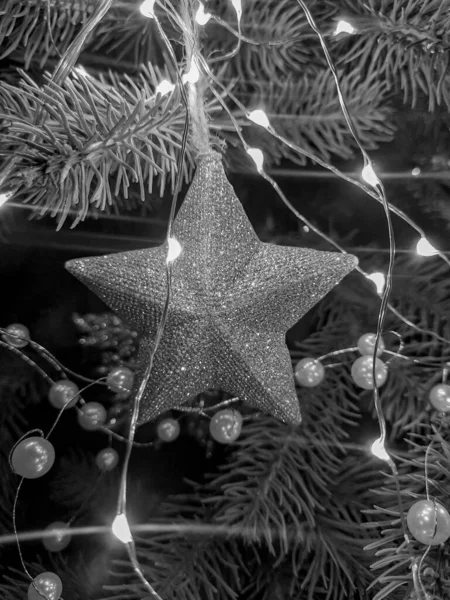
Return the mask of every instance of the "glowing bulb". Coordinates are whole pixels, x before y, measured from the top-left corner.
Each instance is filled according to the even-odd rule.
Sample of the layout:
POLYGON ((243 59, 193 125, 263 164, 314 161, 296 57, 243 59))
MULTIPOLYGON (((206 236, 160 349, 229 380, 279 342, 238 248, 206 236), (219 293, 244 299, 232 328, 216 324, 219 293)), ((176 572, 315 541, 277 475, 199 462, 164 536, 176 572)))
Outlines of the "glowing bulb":
POLYGON ((211 14, 209 13, 205 13, 204 6, 200 1, 198 10, 196 14, 196 22, 200 25, 206 25, 210 19, 211 18, 211 14))
POLYGON ((381 437, 373 442, 371 446, 371 450, 372 454, 381 460, 383 460, 388 461, 390 457, 385 448, 384 444, 381 439, 381 437))
POLYGON ((132 542, 132 538, 130 529, 126 515, 122 513, 116 516, 112 524, 112 532, 119 540, 125 544, 132 542))
POLYGON ((187 73, 183 75, 182 79, 183 83, 187 83, 194 84, 198 81, 200 77, 200 73, 197 65, 194 59, 191 64, 190 69, 187 73))
POLYGON ((438 250, 432 246, 432 245, 426 238, 422 237, 418 242, 416 247, 416 251, 418 255, 425 256, 432 256, 438 254, 438 250))
POLYGON ((368 164, 364 166, 364 167, 361 174, 363 179, 369 184, 375 187, 379 184, 379 180, 371 164, 368 164))
POLYGON ((354 27, 348 22, 344 20, 340 20, 337 24, 335 31, 334 30, 334 35, 338 35, 342 33, 352 34, 356 31, 354 27))
POLYGON ((157 85, 156 90, 156 94, 158 94, 162 96, 166 95, 170 93, 175 89, 175 85, 169 81, 167 80, 163 80, 157 85))
POLYGON ((422 170, 418 167, 414 167, 411 172, 412 176, 416 177, 420 175, 421 171, 422 170))
POLYGON ((241 0, 231 0, 231 2, 236 12, 236 14, 239 21, 242 15, 242 5, 241 0))
POLYGON ((258 172, 261 172, 263 167, 264 157, 264 156, 261 150, 257 148, 248 148, 246 151, 251 157, 255 163, 255 164, 257 168, 258 172))
POLYGON ((270 127, 270 123, 268 118, 266 114, 263 110, 258 109, 253 111, 248 114, 248 118, 253 122, 265 128, 269 128, 270 127))
POLYGON ((182 248, 180 244, 177 239, 172 237, 168 239, 168 246, 167 263, 172 262, 181 254, 182 248))
POLYGON ((143 16, 149 18, 154 18, 154 8, 155 0, 144 0, 140 7, 140 11, 143 16))
POLYGON ((383 293, 386 281, 385 276, 382 272, 376 272, 369 275, 366 277, 371 280, 375 284, 377 291, 377 292, 380 296, 383 293))
POLYGON ((90 77, 89 73, 86 70, 82 65, 77 65, 74 69, 75 72, 79 75, 85 77, 90 77))
POLYGON ((10 193, 1 193, 0 196, 0 207, 2 206, 11 198, 12 194, 10 193))

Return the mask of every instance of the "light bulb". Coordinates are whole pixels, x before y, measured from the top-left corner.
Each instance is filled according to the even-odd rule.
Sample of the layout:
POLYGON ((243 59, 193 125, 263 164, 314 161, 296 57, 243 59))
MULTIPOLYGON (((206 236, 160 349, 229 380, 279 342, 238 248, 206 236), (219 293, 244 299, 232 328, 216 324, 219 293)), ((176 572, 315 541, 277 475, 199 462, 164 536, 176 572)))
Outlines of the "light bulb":
POLYGON ((371 164, 368 164, 364 166, 364 167, 361 174, 363 179, 369 184, 375 187, 380 183, 378 178, 371 164))
POLYGON ((342 33, 352 34, 356 31, 354 27, 348 22, 344 20, 339 20, 339 21, 334 32, 334 35, 338 35, 342 33))
POLYGON ((240 21, 242 14, 242 5, 241 0, 231 0, 231 2, 236 12, 237 17, 239 21, 240 21))
POLYGON ((422 256, 432 256, 438 254, 438 250, 432 246, 432 245, 426 238, 422 237, 417 243, 416 250, 417 254, 421 255, 422 256))
POLYGON ((132 542, 132 538, 130 529, 126 515, 122 513, 116 516, 112 524, 112 532, 119 540, 125 544, 132 542))
POLYGON ((379 272, 375 272, 367 276, 368 279, 372 281, 375 285, 377 290, 377 292, 380 296, 383 293, 386 281, 385 275, 383 273, 379 272))
POLYGON ((197 65, 195 60, 192 60, 191 64, 190 69, 187 73, 183 75, 182 79, 183 83, 187 83, 194 84, 198 81, 200 77, 200 73, 197 65))
POLYGON ((162 96, 166 95, 170 93, 175 89, 175 85, 169 81, 167 80, 163 80, 157 85, 156 90, 156 94, 158 94, 162 96))
POLYGON ((181 254, 182 248, 180 244, 177 239, 172 237, 168 239, 168 249, 167 260, 166 258, 167 263, 172 262, 181 254))
POLYGON ((82 65, 77 65, 74 69, 75 72, 79 75, 85 77, 90 77, 89 73, 86 70, 82 65))
POLYGON ((253 111, 248 114, 248 118, 253 122, 265 128, 269 128, 270 127, 270 123, 268 118, 266 114, 263 110, 259 109, 253 111))
POLYGON ((261 150, 257 148, 247 148, 246 152, 250 155, 253 160, 254 161, 257 168, 258 172, 261 172, 263 167, 264 157, 264 156, 261 150))
POLYGON ((209 13, 205 13, 204 6, 200 1, 198 10, 196 14, 196 22, 200 25, 206 25, 210 19, 211 18, 211 14, 209 13))
POLYGON ((420 167, 414 167, 411 172, 412 176, 417 177, 421 174, 421 170, 420 167))
POLYGON ((385 448, 384 444, 381 439, 382 438, 379 438, 373 442, 371 446, 371 450, 372 454, 381 460, 383 460, 388 461, 390 457, 385 448))
POLYGON ((0 207, 2 206, 11 198, 12 194, 13 193, 1 193, 0 196, 0 207))
POLYGON ((140 11, 142 15, 148 18, 154 18, 154 8, 155 0, 144 0, 140 7, 140 11))

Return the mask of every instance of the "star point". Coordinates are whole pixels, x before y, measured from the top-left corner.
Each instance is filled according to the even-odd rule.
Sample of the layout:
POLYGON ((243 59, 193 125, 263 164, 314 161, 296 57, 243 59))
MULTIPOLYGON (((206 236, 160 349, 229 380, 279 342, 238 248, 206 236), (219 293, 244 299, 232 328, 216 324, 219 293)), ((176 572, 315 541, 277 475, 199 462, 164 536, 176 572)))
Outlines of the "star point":
MULTIPOLYGON (((182 248, 173 265, 173 284, 166 326, 141 403, 139 424, 153 419, 163 412, 188 402, 206 389, 217 388, 238 397, 252 406, 292 424, 299 424, 301 417, 289 353, 285 343, 285 332, 294 324, 357 264, 352 255, 272 245, 261 242, 256 235, 223 170, 219 155, 213 155, 202 160, 183 204, 173 224, 173 234, 182 248)), ((70 261, 67 265, 68 270, 106 302, 110 308, 141 334, 136 382, 141 378, 150 354, 166 296, 166 270, 167 244, 156 248, 70 261)))

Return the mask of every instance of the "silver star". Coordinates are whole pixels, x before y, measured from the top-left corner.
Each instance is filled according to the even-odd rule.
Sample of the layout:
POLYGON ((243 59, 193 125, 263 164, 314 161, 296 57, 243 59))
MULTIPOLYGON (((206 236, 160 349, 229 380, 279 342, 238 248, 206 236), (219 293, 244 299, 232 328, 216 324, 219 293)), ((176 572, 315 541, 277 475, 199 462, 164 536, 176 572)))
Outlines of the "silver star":
MULTIPOLYGON (((139 424, 153 419, 163 412, 187 402, 206 389, 220 389, 238 397, 252 406, 292 424, 298 424, 301 420, 290 357, 285 341, 285 333, 292 326, 358 263, 352 255, 265 244, 258 239, 224 172, 219 154, 201 160, 186 198, 174 222, 173 234, 183 249, 173 266, 173 285, 168 318, 161 343, 156 353, 153 369, 142 400, 139 424)), ((66 268, 92 290, 115 312, 141 335, 136 381, 141 377, 152 347, 165 299, 167 244, 156 248, 70 261, 66 268)))

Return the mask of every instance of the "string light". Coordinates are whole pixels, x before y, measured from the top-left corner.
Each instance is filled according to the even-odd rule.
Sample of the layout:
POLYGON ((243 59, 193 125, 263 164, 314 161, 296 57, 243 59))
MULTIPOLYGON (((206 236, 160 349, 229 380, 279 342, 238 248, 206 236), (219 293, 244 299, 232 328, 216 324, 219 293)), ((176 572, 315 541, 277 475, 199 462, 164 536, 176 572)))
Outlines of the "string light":
POLYGON ((191 64, 190 69, 187 73, 183 75, 182 79, 183 83, 187 83, 194 84, 198 82, 200 77, 200 73, 197 65, 195 60, 192 60, 191 64))
POLYGON ((247 148, 246 151, 253 160, 254 161, 257 168, 258 172, 262 172, 263 168, 264 158, 264 156, 261 150, 257 148, 247 148))
POLYGON ((86 77, 90 77, 89 73, 86 70, 82 65, 77 65, 74 69, 74 70, 78 75, 88 78, 86 77))
POLYGON ((380 183, 378 178, 371 164, 369 163, 364 166, 364 167, 361 174, 364 181, 370 185, 374 187, 376 187, 380 183))
POLYGON ((417 177, 420 175, 421 171, 422 170, 418 167, 414 167, 411 172, 412 176, 417 177))
POLYGON ((113 533, 116 537, 118 539, 125 544, 132 542, 132 538, 130 529, 128 521, 126 516, 124 513, 116 515, 111 528, 113 533))
POLYGON ((268 118, 266 114, 263 110, 259 109, 253 111, 248 114, 248 119, 257 124, 267 129, 268 128, 270 127, 270 123, 268 118))
POLYGON ((205 13, 204 5, 200 1, 198 10, 196 14, 196 21, 198 24, 203 26, 207 24, 211 17, 211 13, 205 13))
POLYGON ((350 35, 354 33, 355 33, 356 29, 347 21, 343 20, 339 20, 335 29, 334 34, 336 36, 342 33, 345 33, 350 35))
POLYGON ((236 14, 239 22, 241 20, 242 12, 242 5, 241 0, 231 0, 231 2, 236 12, 236 14))
POLYGON ((377 290, 377 292, 380 296, 383 293, 386 282, 386 279, 384 274, 380 272, 376 272, 369 275, 367 275, 367 279, 371 280, 375 285, 377 290))
POLYGON ((181 254, 182 248, 180 244, 176 238, 172 237, 168 239, 168 246, 167 263, 173 262, 177 257, 181 254))
POLYGON ((156 94, 158 94, 162 96, 166 95, 170 93, 175 89, 175 85, 169 81, 167 80, 163 80, 157 85, 156 90, 156 94))
POLYGON ((149 18, 154 18, 155 14, 154 13, 154 8, 155 0, 144 0, 140 7, 140 11, 143 16, 149 18))
POLYGON ((10 193, 1 193, 0 196, 0 207, 2 206, 11 198, 12 194, 10 193))
POLYGON ((382 438, 379 438, 373 442, 371 446, 371 450, 372 454, 381 460, 388 461, 389 461, 390 457, 385 448, 384 443, 381 439, 382 438))
POLYGON ((416 251, 420 256, 433 256, 438 254, 438 251, 426 238, 423 237, 417 242, 416 251))

